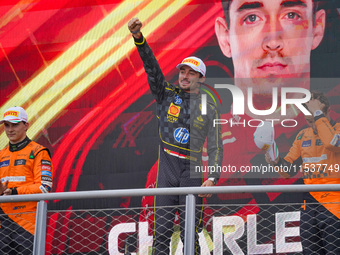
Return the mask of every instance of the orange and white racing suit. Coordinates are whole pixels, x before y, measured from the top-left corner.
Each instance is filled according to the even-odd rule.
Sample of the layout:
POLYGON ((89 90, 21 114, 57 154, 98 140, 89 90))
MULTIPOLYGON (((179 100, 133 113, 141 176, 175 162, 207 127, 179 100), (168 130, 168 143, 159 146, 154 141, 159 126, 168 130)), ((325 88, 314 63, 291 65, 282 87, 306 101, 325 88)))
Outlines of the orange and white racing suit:
MULTIPOLYGON (((0 151, 0 174, 1 182, 3 183, 8 179, 8 188, 12 189, 12 195, 21 194, 47 193, 51 191, 53 176, 53 168, 50 155, 48 149, 27 138, 18 144, 13 145, 11 144, 0 151)), ((37 202, 16 202, 14 203, 4 203, 0 204, 2 217, 7 216, 5 221, 3 218, 0 224, 0 232, 4 230, 6 224, 12 221, 12 227, 14 222, 26 231, 33 235, 35 230, 35 222, 37 202)), ((0 240, 1 244, 0 247, 5 246, 5 241, 0 240)), ((5 235, 0 235, 0 239, 5 235)))
MULTIPOLYGON (((304 183, 307 184, 340 184, 340 124, 333 121, 329 121, 325 116, 320 115, 320 119, 316 117, 315 125, 317 129, 317 134, 314 133, 312 128, 307 128, 299 132, 289 152, 283 159, 291 163, 292 163, 301 157, 302 161, 302 167, 304 183)), ((336 202, 339 204, 325 204, 324 206, 331 212, 340 219, 340 192, 328 192, 311 192, 310 194, 320 203, 329 203, 336 202)))
MULTIPOLYGON (((323 114, 314 118, 317 131, 315 134, 311 127, 300 131, 287 155, 277 163, 280 165, 287 165, 292 164, 300 159, 302 160, 301 171, 303 171, 303 179, 305 184, 340 184, 340 124, 328 120, 323 114)), ((302 206, 300 228, 301 226, 301 238, 304 254, 340 254, 340 192, 336 191, 326 191, 324 192, 314 192, 306 193, 304 198, 308 203, 302 206)))

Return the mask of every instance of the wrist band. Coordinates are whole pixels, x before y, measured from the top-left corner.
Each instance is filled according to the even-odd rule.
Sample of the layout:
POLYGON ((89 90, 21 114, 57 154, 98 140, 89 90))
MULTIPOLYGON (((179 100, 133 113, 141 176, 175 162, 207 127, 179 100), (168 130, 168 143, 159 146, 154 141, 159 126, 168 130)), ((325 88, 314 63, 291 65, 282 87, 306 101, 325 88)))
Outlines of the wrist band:
POLYGON ((136 30, 138 31, 129 31, 133 34, 136 34, 140 32, 140 29, 136 30))

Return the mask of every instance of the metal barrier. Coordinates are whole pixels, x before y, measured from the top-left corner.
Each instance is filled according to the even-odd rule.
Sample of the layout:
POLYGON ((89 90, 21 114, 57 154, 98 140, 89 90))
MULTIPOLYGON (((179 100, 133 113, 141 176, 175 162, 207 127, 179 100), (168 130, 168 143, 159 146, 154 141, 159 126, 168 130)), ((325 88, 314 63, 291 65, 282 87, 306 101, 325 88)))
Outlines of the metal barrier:
MULTIPOLYGON (((195 234, 195 199, 194 194, 210 193, 214 194, 223 193, 298 192, 331 191, 340 191, 340 183, 332 185, 289 185, 261 186, 237 186, 174 188, 142 189, 70 192, 11 196, 0 196, 0 203, 38 201, 33 252, 34 255, 51 254, 80 254, 86 250, 85 254, 150 254, 152 242, 151 228, 147 222, 139 222, 138 218, 141 208, 125 208, 100 210, 48 211, 45 200, 61 200, 137 196, 172 195, 187 195, 185 210, 185 222, 184 255, 194 254, 195 234), (50 228, 59 230, 60 240, 56 240, 49 233, 50 228), (58 247, 54 247, 54 242, 61 246, 68 242, 71 248, 67 251, 63 251, 58 247), (68 227, 72 227, 73 239, 68 241, 65 233, 68 227), (124 223, 123 229, 119 225, 119 221, 124 223), (59 218, 63 222, 58 222, 58 215, 63 215, 59 218), (98 217, 90 217, 96 213, 98 217), (124 248, 120 247, 124 241, 124 248), (87 216, 78 216, 85 213, 87 216), (90 244, 94 240, 94 245, 90 244), (120 250, 125 249, 124 253, 120 250), (134 233, 138 230, 138 234, 134 233)), ((222 204, 224 205, 206 205, 211 209, 207 214, 209 221, 205 227, 200 229, 199 240, 202 254, 244 254, 244 250, 248 250, 248 254, 272 254, 274 250, 279 254, 293 251, 297 254, 301 254, 302 250, 299 225, 301 204, 287 204, 249 205, 249 211, 242 215, 238 212, 242 205, 222 204), (277 212, 273 217, 258 219, 256 215, 256 207, 260 207, 264 212, 270 211, 273 206, 277 212), (261 234, 257 230, 257 224, 261 221, 261 234), (273 235, 275 239, 275 244, 270 241, 273 235)), ((171 242, 172 254, 180 254, 182 244, 176 227, 171 242)), ((331 235, 329 239, 339 242, 340 237, 331 235)), ((312 238, 315 233, 300 233, 312 238)), ((318 250, 313 249, 309 254, 318 254, 318 250)), ((325 213, 325 222, 320 223, 327 224, 327 216, 325 213)))

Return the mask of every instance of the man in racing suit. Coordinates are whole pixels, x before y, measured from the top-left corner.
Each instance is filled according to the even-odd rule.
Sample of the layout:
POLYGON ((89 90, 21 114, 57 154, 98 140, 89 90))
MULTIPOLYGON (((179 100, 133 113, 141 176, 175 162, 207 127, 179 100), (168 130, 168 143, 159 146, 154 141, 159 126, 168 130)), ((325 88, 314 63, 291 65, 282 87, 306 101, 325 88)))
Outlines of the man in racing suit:
MULTIPOLYGON (((201 95, 199 91, 200 84, 204 82, 206 69, 203 61, 195 57, 189 57, 185 59, 176 67, 180 69, 179 78, 179 87, 173 85, 166 82, 163 74, 151 50, 140 31, 142 23, 135 17, 129 23, 128 27, 132 34, 146 72, 151 91, 157 102, 157 116, 159 123, 160 144, 159 149, 159 161, 157 177, 157 187, 180 187, 203 186, 212 186, 216 184, 219 177, 219 172, 210 173, 207 180, 203 183, 203 171, 197 171, 195 167, 200 167, 202 162, 202 147, 207 137, 207 148, 209 159, 209 166, 221 166, 222 158, 222 145, 220 125, 213 125, 213 120, 219 118, 219 113, 215 105, 209 102, 207 104, 207 115, 202 115, 201 95)), ((185 205, 185 195, 179 196, 155 196, 154 237, 154 254, 169 254, 169 243, 173 230, 173 224, 177 209, 180 217, 181 237, 183 241, 184 223, 184 207, 173 208, 174 205, 185 205), (165 209, 164 206, 173 206, 165 209)), ((196 210, 196 254, 200 254, 197 235, 197 229, 201 223, 202 210, 196 210)), ((210 193, 196 197, 196 204, 202 204, 202 197, 209 197, 210 193)))
MULTIPOLYGON (((327 98, 320 92, 312 92, 312 98, 306 105, 313 116, 306 116, 307 123, 310 127, 299 132, 288 154, 283 158, 278 157, 275 161, 272 161, 267 152, 266 157, 266 161, 276 166, 282 166, 281 176, 289 177, 297 173, 294 171, 283 171, 285 166, 289 170, 291 164, 297 164, 300 166, 302 160, 301 172, 303 170, 303 179, 305 184, 340 184, 340 124, 333 121, 329 116, 329 103, 327 98)), ((328 191, 326 192, 312 192, 304 194, 304 199, 305 203, 302 207, 301 218, 301 236, 304 254, 340 254, 340 192, 328 191)))
MULTIPOLYGON (((4 123, 6 135, 9 137, 9 145, 0 151, 0 191, 1 195, 15 195, 41 193, 47 193, 51 191, 52 185, 52 165, 49 150, 26 137, 26 132, 29 126, 27 119, 27 115, 24 109, 20 107, 12 107, 4 112, 4 117, 0 122, 0 124, 4 123)), ((16 202, 14 203, 1 203, 0 208, 0 248, 1 254, 32 254, 35 228, 35 223, 37 202, 16 202)))

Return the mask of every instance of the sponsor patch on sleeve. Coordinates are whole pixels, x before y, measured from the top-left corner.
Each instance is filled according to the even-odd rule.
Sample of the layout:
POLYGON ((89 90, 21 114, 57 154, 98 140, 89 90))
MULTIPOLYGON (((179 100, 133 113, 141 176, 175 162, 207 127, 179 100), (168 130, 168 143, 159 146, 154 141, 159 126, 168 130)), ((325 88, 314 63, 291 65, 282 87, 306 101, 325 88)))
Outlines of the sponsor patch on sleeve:
POLYGON ((48 176, 41 176, 41 181, 43 181, 52 182, 52 178, 48 176))
POLYGON ((47 165, 51 166, 51 161, 45 160, 41 160, 41 165, 47 165))
POLYGON ((49 193, 46 188, 42 185, 38 188, 43 192, 41 193, 49 193))
POLYGON ((52 177, 52 172, 50 171, 41 171, 41 175, 43 176, 47 176, 52 177))
POLYGON ((45 188, 47 186, 51 188, 52 188, 52 182, 50 182, 42 181, 42 184, 45 188))
POLYGON ((51 186, 45 185, 47 184, 42 184, 42 185, 48 192, 52 192, 51 191, 52 184, 51 186))
POLYGON ((41 165, 41 170, 44 170, 51 171, 51 166, 45 165, 41 165))
POLYGON ((330 143, 332 145, 338 147, 340 147, 340 134, 335 134, 333 138, 330 143))

